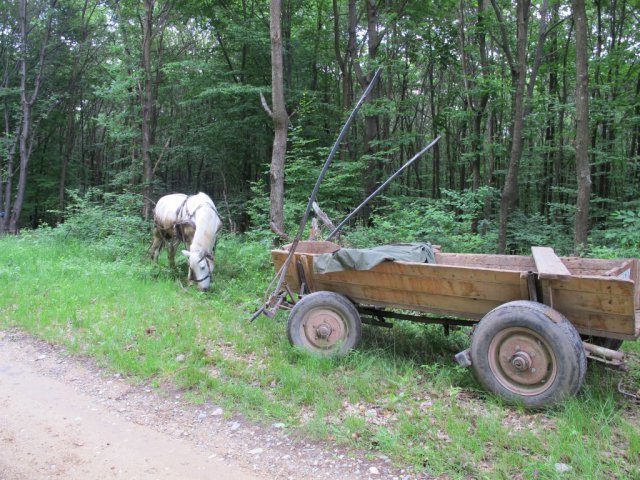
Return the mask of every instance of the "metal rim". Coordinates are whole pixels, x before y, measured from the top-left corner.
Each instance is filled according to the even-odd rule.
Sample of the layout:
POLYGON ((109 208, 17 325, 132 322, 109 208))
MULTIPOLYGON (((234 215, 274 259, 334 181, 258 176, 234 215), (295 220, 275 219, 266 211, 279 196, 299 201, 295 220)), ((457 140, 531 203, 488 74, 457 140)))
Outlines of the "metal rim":
POLYGON ((500 331, 491 341, 488 352, 489 365, 498 382, 508 390, 518 395, 529 396, 539 395, 551 387, 557 374, 557 360, 552 348, 544 338, 528 328, 512 327, 500 331))
POLYGON ((300 326, 302 342, 307 346, 317 350, 330 350, 335 348, 347 339, 349 332, 349 327, 348 323, 342 314, 335 309, 324 306, 311 309, 303 318, 300 326))

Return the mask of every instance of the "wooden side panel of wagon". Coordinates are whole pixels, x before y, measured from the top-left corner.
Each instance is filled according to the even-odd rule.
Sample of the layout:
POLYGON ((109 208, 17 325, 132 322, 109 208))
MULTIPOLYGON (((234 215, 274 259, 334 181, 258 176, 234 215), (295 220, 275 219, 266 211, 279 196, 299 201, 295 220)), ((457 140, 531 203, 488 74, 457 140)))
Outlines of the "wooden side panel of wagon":
POLYGON ((617 276, 579 276, 573 275, 569 277, 553 279, 541 279, 542 302, 563 313, 572 323, 581 334, 632 340, 640 336, 640 313, 637 292, 638 259, 626 261, 620 269, 629 273, 621 278, 617 276))
POLYGON ((503 303, 522 298, 523 292, 520 272, 494 270, 399 262, 387 262, 367 271, 344 271, 314 276, 315 289, 334 291, 345 295, 358 304, 379 307, 389 307, 479 319, 488 311, 503 303))
MULTIPOLYGON (((296 254, 296 259, 289 267, 285 280, 294 291, 300 288, 299 278, 301 273, 311 291, 332 291, 346 296, 357 304, 381 308, 389 307, 479 319, 490 310, 509 301, 528 298, 526 274, 516 271, 449 265, 396 262, 385 262, 370 270, 362 271, 353 270, 320 274, 313 274, 313 255, 296 254)), ((287 251, 273 251, 273 258, 276 269, 280 268, 286 256, 287 251)), ((526 257, 521 257, 525 263, 526 257)))

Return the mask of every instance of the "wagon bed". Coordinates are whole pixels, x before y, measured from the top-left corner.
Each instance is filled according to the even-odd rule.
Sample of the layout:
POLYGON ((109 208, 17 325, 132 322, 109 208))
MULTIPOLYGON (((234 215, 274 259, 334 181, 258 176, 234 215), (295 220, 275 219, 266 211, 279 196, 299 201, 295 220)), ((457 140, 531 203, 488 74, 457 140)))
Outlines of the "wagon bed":
MULTIPOLYGON (((384 262, 370 270, 349 270, 322 274, 314 273, 313 260, 314 255, 336 252, 340 247, 332 242, 299 242, 295 255, 284 279, 292 291, 300 293, 303 282, 308 292, 329 291, 344 295, 357 305, 382 309, 389 308, 410 310, 474 320, 479 320, 492 309, 510 301, 521 300, 532 300, 548 305, 566 316, 581 334, 625 340, 631 340, 640 337, 639 263, 638 259, 607 260, 570 257, 559 258, 551 249, 541 250, 535 247, 533 256, 440 253, 436 249, 436 263, 384 262), (566 270, 565 272, 550 262, 556 258, 566 270)), ((288 253, 286 249, 272 250, 272 257, 276 270, 280 269, 288 253)))
POLYGON ((288 264, 284 279, 290 302, 284 302, 285 308, 292 308, 288 328, 290 342, 319 354, 343 353, 359 341, 361 315, 368 315, 375 323, 387 325, 386 318, 399 318, 446 325, 477 325, 472 337, 472 348, 455 356, 463 366, 473 366, 477 376, 485 387, 508 400, 522 401, 530 407, 544 406, 578 390, 584 377, 587 357, 603 360, 607 363, 622 365, 622 354, 616 351, 622 340, 636 340, 640 335, 640 265, 638 259, 605 260, 558 256, 549 247, 533 247, 531 256, 444 253, 435 250, 435 263, 418 263, 399 261, 384 262, 368 270, 347 270, 319 274, 314 268, 314 257, 335 252, 341 248, 332 242, 307 241, 298 243, 291 263, 287 262, 288 248, 272 250, 272 257, 276 271, 288 264))

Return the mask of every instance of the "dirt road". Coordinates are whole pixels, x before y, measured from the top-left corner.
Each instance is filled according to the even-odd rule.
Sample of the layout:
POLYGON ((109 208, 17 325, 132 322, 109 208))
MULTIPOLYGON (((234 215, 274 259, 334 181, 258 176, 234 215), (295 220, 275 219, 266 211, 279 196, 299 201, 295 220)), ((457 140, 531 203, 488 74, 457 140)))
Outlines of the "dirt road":
POLYGON ((192 479, 317 479, 321 478, 362 479, 415 479, 402 470, 394 471, 386 458, 367 460, 349 455, 335 447, 293 440, 282 424, 259 426, 230 415, 214 405, 194 405, 184 400, 180 391, 158 391, 147 386, 131 384, 118 376, 97 368, 91 360, 70 356, 65 350, 34 339, 22 332, 0 332, 0 480, 45 479, 192 479))

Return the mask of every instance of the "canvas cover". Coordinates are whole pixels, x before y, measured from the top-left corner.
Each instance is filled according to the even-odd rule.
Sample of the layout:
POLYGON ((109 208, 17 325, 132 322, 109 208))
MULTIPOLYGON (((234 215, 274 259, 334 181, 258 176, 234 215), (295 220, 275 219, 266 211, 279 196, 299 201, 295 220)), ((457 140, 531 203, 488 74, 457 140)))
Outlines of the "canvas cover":
POLYGON ((343 248, 333 253, 314 255, 314 272, 320 274, 348 270, 368 270, 385 261, 400 261, 420 263, 435 263, 435 253, 430 243, 409 243, 405 244, 396 244, 380 246, 366 249, 359 249, 343 248))

